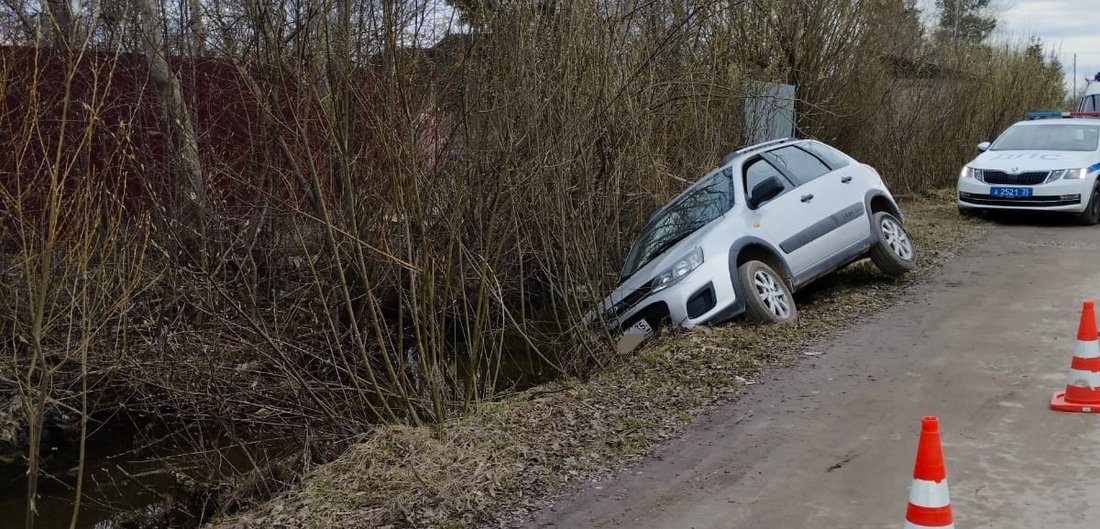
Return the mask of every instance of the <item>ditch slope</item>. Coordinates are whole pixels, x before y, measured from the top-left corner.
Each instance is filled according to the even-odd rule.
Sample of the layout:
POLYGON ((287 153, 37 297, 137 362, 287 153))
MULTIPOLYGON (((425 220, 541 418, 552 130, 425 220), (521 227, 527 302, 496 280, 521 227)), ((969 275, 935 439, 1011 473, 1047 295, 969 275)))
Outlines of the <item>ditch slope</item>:
MULTIPOLYGON (((589 379, 553 382, 479 407, 476 412, 437 428, 381 427, 334 462, 312 470, 295 490, 215 522, 216 527, 462 527, 521 523, 544 507, 551 497, 587 489, 577 500, 541 513, 538 523, 569 527, 618 522, 636 524, 635 515, 654 516, 644 507, 655 498, 632 487, 656 487, 667 492, 653 508, 679 506, 690 512, 699 498, 688 494, 694 487, 683 467, 670 467, 658 482, 633 482, 627 473, 595 489, 589 483, 647 459, 655 447, 688 431, 688 439, 695 439, 700 429, 714 429, 715 418, 695 424, 698 415, 720 403, 733 401, 748 388, 756 401, 800 400, 794 394, 769 396, 761 377, 768 374, 790 380, 791 387, 799 387, 802 373, 775 369, 795 365, 812 371, 819 361, 807 347, 842 333, 862 318, 878 314, 911 291, 937 288, 925 285, 942 264, 952 261, 961 247, 980 238, 987 225, 958 217, 951 193, 901 201, 907 225, 920 251, 918 270, 900 282, 883 277, 868 263, 859 263, 799 294, 800 322, 792 326, 753 326, 738 322, 716 328, 665 333, 629 356, 619 358, 589 379), (611 490, 626 491, 622 503, 609 501, 611 490)), ((658 459, 639 468, 650 469, 677 453, 687 440, 666 444, 656 452, 658 459)), ((709 448, 716 454, 732 454, 741 450, 736 443, 709 448)), ((678 522, 664 527, 689 527, 678 522)), ((833 352, 824 359, 841 357, 833 352)), ((702 447, 695 455, 705 457, 702 447)))

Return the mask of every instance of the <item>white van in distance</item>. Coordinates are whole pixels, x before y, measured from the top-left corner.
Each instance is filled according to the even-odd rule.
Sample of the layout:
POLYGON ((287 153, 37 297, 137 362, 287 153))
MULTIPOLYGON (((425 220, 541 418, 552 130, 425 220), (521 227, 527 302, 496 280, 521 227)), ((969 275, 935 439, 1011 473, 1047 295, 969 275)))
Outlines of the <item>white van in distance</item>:
POLYGON ((1089 82, 1077 105, 1076 112, 1096 112, 1100 111, 1100 73, 1097 73, 1093 80, 1089 82))

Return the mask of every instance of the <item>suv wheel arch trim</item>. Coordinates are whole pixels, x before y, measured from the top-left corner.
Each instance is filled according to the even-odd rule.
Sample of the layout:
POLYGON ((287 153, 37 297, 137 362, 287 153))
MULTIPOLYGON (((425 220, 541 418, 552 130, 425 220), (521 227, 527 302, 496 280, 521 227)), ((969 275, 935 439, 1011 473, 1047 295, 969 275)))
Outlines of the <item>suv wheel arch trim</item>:
POLYGON ((904 225, 906 220, 902 218, 901 209, 898 204, 880 189, 870 189, 864 197, 864 202, 867 206, 866 210, 867 214, 867 224, 871 228, 870 243, 874 244, 879 242, 879 232, 875 228, 875 214, 879 211, 886 211, 896 218, 904 225), (887 202, 887 208, 878 210, 871 208, 871 204, 877 197, 887 202))
POLYGON ((776 272, 782 274, 793 292, 793 276, 781 251, 770 243, 757 237, 747 236, 738 239, 732 244, 728 253, 728 259, 730 279, 736 296, 735 302, 726 309, 722 311, 722 315, 727 319, 744 312, 744 302, 745 291, 737 271, 739 256, 744 249, 750 246, 758 246, 772 254, 775 262, 776 272))
POLYGON ((880 189, 871 189, 866 193, 864 198, 865 206, 869 223, 873 223, 873 216, 877 211, 872 208, 872 203, 876 198, 880 198, 885 201, 888 207, 885 211, 896 217, 900 221, 904 224, 904 219, 900 209, 892 198, 880 189))

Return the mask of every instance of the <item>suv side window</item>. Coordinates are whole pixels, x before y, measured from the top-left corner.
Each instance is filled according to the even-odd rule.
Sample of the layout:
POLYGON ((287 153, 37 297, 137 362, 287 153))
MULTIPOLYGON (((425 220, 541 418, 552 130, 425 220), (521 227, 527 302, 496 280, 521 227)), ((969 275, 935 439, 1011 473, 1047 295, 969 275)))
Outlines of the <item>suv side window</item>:
POLYGON ((803 185, 831 171, 820 159, 806 151, 794 146, 787 146, 769 152, 787 173, 793 176, 797 185, 803 185))
POLYGON ((786 177, 774 166, 766 160, 761 157, 749 162, 744 171, 743 179, 745 194, 746 198, 750 196, 754 187, 771 177, 776 177, 784 186, 784 190, 780 195, 784 194, 789 191, 794 187, 786 177))
POLYGON ((833 170, 835 170, 849 165, 850 161, 848 158, 834 149, 822 143, 812 141, 800 144, 799 147, 803 148, 810 152, 823 161, 833 170))

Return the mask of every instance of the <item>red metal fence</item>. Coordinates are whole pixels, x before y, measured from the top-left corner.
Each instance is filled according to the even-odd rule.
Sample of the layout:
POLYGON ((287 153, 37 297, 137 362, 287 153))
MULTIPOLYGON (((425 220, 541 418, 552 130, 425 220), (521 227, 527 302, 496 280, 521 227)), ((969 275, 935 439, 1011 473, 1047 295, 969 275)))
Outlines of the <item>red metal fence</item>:
MULTIPOLYGON (((127 215, 148 210, 156 204, 172 204, 179 167, 174 161, 175 127, 166 121, 144 55, 88 51, 76 56, 41 48, 0 47, 0 203, 10 224, 16 208, 24 208, 24 218, 32 218, 50 189, 51 175, 63 175, 65 193, 76 201, 76 190, 96 186, 99 199, 123 206, 127 215)), ((169 65, 178 73, 197 136, 200 160, 210 206, 223 215, 245 214, 259 206, 303 207, 307 192, 301 181, 302 174, 319 175, 325 192, 331 192, 332 153, 331 128, 316 109, 318 98, 311 81, 273 74, 248 73, 231 62, 209 59, 172 59, 169 65)), ((378 115, 365 116, 361 110, 352 120, 354 179, 358 191, 376 189, 381 195, 395 180, 378 177, 394 170, 378 153, 380 141, 401 141, 397 127, 381 125, 378 115)), ((439 118, 434 116, 415 119, 422 147, 415 156, 431 157, 438 148, 439 118)), ((355 87, 357 105, 372 104, 378 95, 368 73, 355 87)))

